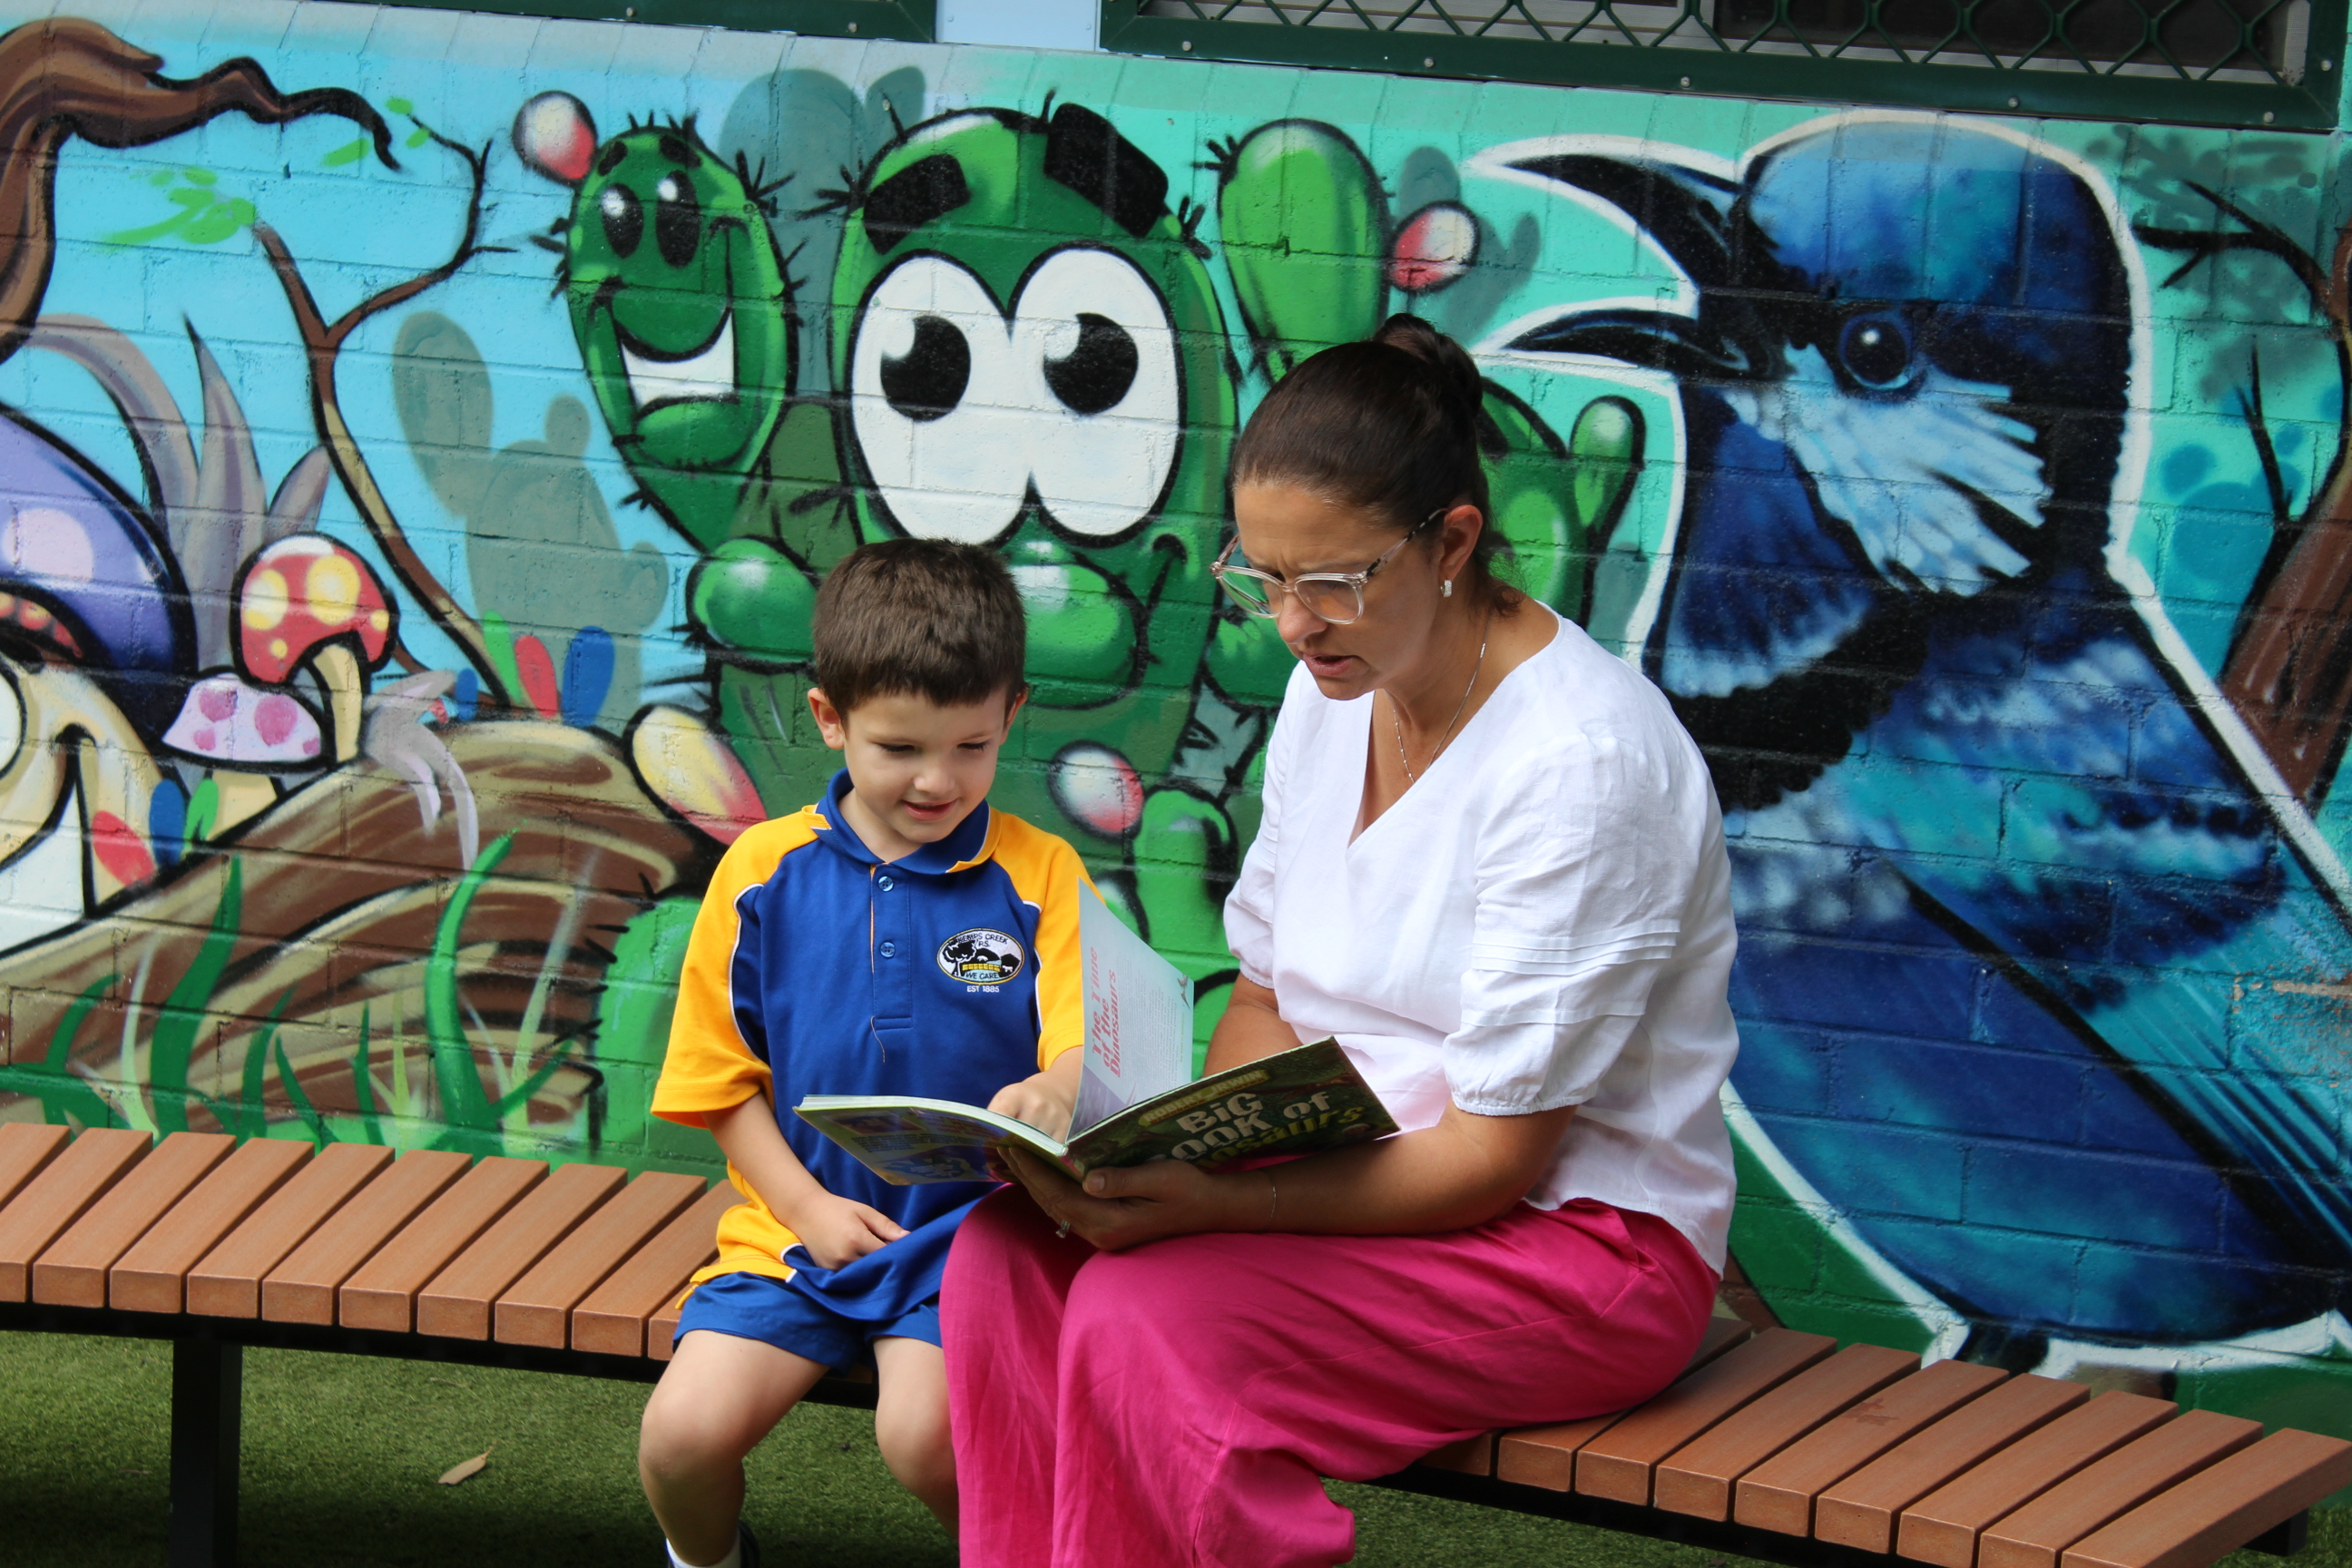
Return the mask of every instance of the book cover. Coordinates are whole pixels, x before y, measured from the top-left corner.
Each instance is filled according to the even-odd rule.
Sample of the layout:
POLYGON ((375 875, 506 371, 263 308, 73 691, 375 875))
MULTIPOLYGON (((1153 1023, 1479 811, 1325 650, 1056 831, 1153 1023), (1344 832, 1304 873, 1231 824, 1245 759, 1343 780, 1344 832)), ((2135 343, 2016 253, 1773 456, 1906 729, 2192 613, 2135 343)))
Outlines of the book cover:
POLYGON ((1017 1144, 1076 1178, 1094 1169, 1178 1158, 1211 1170, 1244 1155, 1312 1153, 1394 1132, 1396 1124, 1336 1040, 1328 1037, 1173 1088, 1125 1108, 1065 1143, 1024 1123, 970 1105, 909 1097, 809 1097, 795 1108, 799 1115, 886 1179, 896 1184, 990 1179, 989 1149, 1017 1144))

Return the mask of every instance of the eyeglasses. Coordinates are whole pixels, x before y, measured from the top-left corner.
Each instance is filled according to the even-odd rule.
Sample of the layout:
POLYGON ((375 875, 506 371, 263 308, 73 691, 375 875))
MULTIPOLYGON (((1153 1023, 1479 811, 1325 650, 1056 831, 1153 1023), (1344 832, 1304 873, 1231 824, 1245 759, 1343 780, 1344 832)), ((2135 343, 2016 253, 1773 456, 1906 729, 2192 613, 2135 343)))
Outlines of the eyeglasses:
POLYGON ((1364 585, 1408 543, 1448 513, 1450 505, 1430 514, 1360 573, 1317 572, 1301 574, 1289 581, 1246 566, 1229 564, 1229 559, 1239 544, 1238 538, 1229 543, 1210 567, 1213 577, 1237 605, 1253 617, 1271 618, 1278 614, 1279 601, 1285 593, 1295 595, 1303 609, 1319 620, 1339 625, 1349 624, 1362 617, 1364 585))

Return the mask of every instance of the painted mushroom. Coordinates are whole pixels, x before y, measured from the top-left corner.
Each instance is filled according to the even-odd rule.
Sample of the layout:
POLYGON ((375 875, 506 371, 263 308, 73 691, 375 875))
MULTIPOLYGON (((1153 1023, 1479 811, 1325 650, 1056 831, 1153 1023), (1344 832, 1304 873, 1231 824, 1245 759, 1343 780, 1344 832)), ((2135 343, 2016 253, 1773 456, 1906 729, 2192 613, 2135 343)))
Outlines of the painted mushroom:
POLYGON ((208 836, 216 837, 275 802, 278 795, 268 775, 272 772, 320 766, 325 743, 319 715, 291 691, 257 687, 233 671, 218 671, 192 685, 180 711, 163 737, 164 745, 178 753, 211 764, 218 802, 208 836))
POLYGON ((360 743, 364 695, 363 672, 383 664, 392 647, 393 611, 382 585, 365 562, 347 547, 320 534, 299 533, 277 541, 252 557, 236 592, 237 658, 246 673, 262 685, 282 685, 306 664, 315 671, 327 696, 331 731, 329 761, 340 763, 356 754, 360 743))

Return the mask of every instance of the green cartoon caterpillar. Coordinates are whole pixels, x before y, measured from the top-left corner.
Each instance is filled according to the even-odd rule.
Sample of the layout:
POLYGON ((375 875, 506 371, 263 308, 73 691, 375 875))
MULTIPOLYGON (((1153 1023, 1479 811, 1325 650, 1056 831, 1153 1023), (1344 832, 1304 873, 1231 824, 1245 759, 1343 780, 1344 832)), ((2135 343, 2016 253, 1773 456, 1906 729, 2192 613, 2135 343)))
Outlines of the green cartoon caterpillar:
MULTIPOLYGON (((1258 748, 1292 661, 1272 632, 1219 609, 1208 566, 1228 533, 1223 472, 1245 391, 1323 345, 1369 335, 1392 298, 1451 280, 1443 249, 1447 225, 1422 214, 1393 232, 1382 187, 1351 142, 1329 126, 1281 121, 1214 153, 1217 232, 1243 317, 1248 369, 1217 298, 1204 208, 1171 197, 1168 172, 1085 106, 957 110, 904 129, 824 204, 842 226, 831 279, 830 396, 795 387, 796 286, 769 227, 773 188, 703 145, 691 123, 634 126, 603 144, 576 99, 542 93, 518 115, 514 143, 530 166, 574 188, 558 276, 598 405, 644 499, 703 552, 688 595, 692 631, 711 658, 715 724, 771 810, 812 797, 832 764, 802 720, 814 582, 857 540, 908 534, 986 543, 1004 552, 1030 610, 1032 701, 997 793, 1003 805, 1088 847, 1108 896, 1212 994, 1228 971, 1217 911, 1239 849, 1255 829, 1258 748)), ((1593 405, 1564 445, 1523 402, 1491 387, 1485 413, 1496 513, 1530 590, 1571 616, 1583 610, 1589 556, 1622 506, 1642 445, 1638 416, 1618 399, 1593 405)))

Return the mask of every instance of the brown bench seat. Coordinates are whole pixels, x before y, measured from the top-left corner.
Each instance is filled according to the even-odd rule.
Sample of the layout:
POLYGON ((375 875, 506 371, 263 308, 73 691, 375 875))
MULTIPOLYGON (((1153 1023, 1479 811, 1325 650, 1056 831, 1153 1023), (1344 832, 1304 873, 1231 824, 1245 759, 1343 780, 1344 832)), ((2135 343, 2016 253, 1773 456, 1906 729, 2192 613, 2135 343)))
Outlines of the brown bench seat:
MULTIPOLYGON (((170 1339, 173 1343, 172 1568, 223 1568, 234 1557, 240 1358, 245 1345, 337 1351, 653 1381, 666 1360, 686 1279, 715 1256, 714 1221, 737 1195, 696 1177, 436 1151, 408 1152, 175 1132, 157 1143, 142 1133, 0 1124, 0 1327, 170 1339)), ((1792 1564, 1927 1564, 1934 1568, 2199 1568, 2245 1544, 2292 1552, 2311 1504, 2352 1481, 2352 1443, 2125 1394, 1951 1361, 1922 1367, 1917 1354, 1717 1319, 1683 1378, 1641 1408, 1575 1423, 1479 1435, 1379 1484, 1610 1526, 1792 1564)), ((871 1406, 871 1375, 829 1378, 811 1395, 822 1402, 871 1406)))

